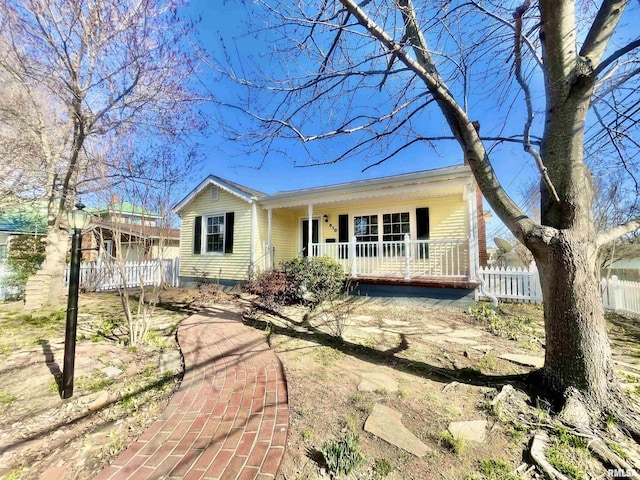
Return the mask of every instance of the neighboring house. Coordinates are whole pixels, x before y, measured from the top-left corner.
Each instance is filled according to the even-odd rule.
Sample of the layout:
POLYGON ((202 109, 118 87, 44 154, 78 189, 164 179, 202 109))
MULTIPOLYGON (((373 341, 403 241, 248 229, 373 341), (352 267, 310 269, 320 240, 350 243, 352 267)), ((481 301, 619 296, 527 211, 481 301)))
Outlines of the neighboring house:
POLYGON ((97 248, 97 251, 87 251, 83 253, 83 259, 91 261, 117 255, 116 251, 118 244, 125 250, 124 257, 128 262, 161 257, 166 259, 177 258, 179 254, 179 229, 161 227, 162 221, 161 216, 129 202, 121 201, 115 194, 106 208, 87 208, 94 216, 91 227, 91 232, 84 235, 83 240, 83 248, 97 248))
POLYGON ((0 211, 0 262, 6 260, 10 243, 13 237, 26 234, 33 235, 42 236, 46 235, 47 229, 46 216, 46 206, 39 202, 32 204, 27 204, 8 207, 0 211))
POLYGON ((486 246, 481 196, 468 165, 451 167, 334 185, 281 192, 269 195, 210 174, 173 209, 182 219, 180 250, 180 279, 185 286, 204 274, 224 284, 244 282, 256 273, 278 267, 281 262, 299 256, 328 256, 340 262, 348 275, 357 278, 359 286, 373 285, 391 292, 396 286, 432 288, 458 289, 457 295, 467 295, 477 287, 476 270, 481 263, 486 265, 486 246))

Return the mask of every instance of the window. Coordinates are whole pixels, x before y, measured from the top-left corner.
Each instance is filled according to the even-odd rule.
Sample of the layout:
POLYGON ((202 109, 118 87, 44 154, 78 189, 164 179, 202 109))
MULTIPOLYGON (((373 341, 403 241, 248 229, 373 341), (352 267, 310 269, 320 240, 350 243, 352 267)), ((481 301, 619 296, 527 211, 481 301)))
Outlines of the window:
POLYGON ((225 220, 225 215, 205 216, 206 223, 205 238, 205 252, 209 253, 213 252, 218 253, 224 253, 225 220))
MULTIPOLYGON (((357 242, 378 242, 378 215, 368 215, 366 216, 354 216, 354 233, 357 242)), ((377 256, 377 245, 374 244, 370 245, 358 245, 356 249, 356 255, 360 257, 372 257, 377 256)))
POLYGON ((383 214, 383 241, 400 241, 404 240, 404 235, 410 232, 409 212, 402 212, 404 213, 383 214))
POLYGON ((377 215, 369 215, 365 216, 354 216, 354 234, 358 242, 374 242, 378 241, 378 219, 377 215))

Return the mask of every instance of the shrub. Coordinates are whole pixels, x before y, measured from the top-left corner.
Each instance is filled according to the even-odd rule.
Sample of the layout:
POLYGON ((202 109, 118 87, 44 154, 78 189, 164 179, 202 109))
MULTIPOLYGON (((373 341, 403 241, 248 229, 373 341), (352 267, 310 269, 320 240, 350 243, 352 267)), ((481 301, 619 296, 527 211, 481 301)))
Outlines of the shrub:
POLYGON ((309 302, 313 305, 316 305, 327 299, 332 299, 337 297, 343 290, 345 277, 343 267, 336 261, 327 257, 321 257, 309 258, 299 257, 283 263, 283 267, 287 281, 292 285, 295 296, 295 301, 300 302, 309 302))
POLYGON ((330 440, 323 445, 321 451, 329 472, 336 476, 343 474, 347 475, 364 462, 364 457, 361 451, 359 443, 359 437, 356 433, 348 432, 339 440, 330 440))
POLYGON ((20 235, 12 239, 8 249, 7 265, 10 267, 11 273, 4 281, 5 284, 14 286, 25 285, 29 277, 35 273, 45 259, 45 249, 44 244, 39 237, 28 235, 20 235))
POLYGON ((296 296, 295 289, 288 281, 284 272, 278 271, 270 271, 258 275, 252 283, 249 288, 252 293, 259 296, 263 306, 277 312, 281 306, 292 302, 296 296))

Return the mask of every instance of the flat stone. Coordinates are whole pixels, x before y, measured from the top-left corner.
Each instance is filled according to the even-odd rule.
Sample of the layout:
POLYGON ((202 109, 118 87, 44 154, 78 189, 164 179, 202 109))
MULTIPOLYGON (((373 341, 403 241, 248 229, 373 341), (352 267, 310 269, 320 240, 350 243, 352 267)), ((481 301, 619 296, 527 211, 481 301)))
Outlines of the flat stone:
POLYGON ((447 342, 452 343, 463 345, 473 345, 477 344, 477 341, 466 338, 446 337, 446 336, 442 338, 442 339, 447 342))
POLYGON ((476 442, 483 442, 486 436, 486 432, 487 420, 475 420, 471 421, 453 422, 449 424, 448 429, 449 431, 454 437, 476 442))
POLYGON ((471 347, 472 348, 479 351, 483 352, 487 352, 493 350, 494 348, 493 346, 487 345, 476 345, 471 347))
POLYGON ((544 365, 544 358, 529 355, 515 354, 503 354, 498 357, 521 365, 537 368, 542 368, 544 365))
POLYGON ((381 372, 368 372, 361 375, 362 379, 358 387, 358 391, 366 391, 370 392, 375 391, 398 392, 398 382, 393 377, 381 372))
POLYGON ((410 326, 410 322, 403 320, 399 320, 383 319, 382 322, 383 324, 393 326, 410 326))
POLYGON ((449 337, 460 338, 475 338, 483 336, 483 333, 476 330, 470 329, 463 329, 461 330, 456 330, 450 333, 445 334, 449 337))
POLYGON ((180 372, 182 368, 182 358, 181 354, 177 351, 170 351, 166 352, 162 352, 159 359, 159 367, 162 374, 169 373, 171 374, 180 372))
POLYGON ((363 332, 378 334, 383 334, 384 332, 380 328, 376 327, 361 327, 360 330, 365 331, 363 332))
POLYGON ((115 378, 122 374, 122 370, 116 367, 110 366, 103 368, 99 370, 105 374, 107 378, 115 378))
POLYGON ((418 457, 422 457, 430 451, 428 447, 421 441, 401 423, 402 414, 390 408, 376 403, 372 412, 367 419, 364 427, 365 431, 369 432, 390 443, 418 457))

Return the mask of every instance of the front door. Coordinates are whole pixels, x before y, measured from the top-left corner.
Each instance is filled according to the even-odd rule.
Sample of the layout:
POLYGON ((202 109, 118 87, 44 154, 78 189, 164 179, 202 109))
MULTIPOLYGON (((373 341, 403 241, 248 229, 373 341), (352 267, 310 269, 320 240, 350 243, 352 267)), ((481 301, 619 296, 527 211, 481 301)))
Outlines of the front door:
MULTIPOLYGON (((309 235, 308 237, 308 219, 302 221, 302 253, 305 258, 309 253, 308 250, 309 235)), ((312 219, 312 243, 319 243, 319 219, 312 219)))

